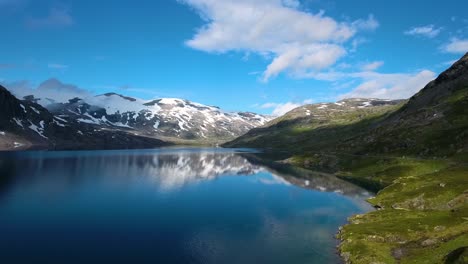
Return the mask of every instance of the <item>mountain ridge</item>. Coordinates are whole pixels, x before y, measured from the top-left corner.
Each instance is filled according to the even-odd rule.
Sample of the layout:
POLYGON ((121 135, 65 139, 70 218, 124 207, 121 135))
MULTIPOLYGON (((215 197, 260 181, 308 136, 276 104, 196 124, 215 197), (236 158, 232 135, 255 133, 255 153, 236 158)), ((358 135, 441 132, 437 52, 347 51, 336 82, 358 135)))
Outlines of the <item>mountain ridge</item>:
POLYGON ((100 131, 89 125, 84 125, 74 121, 69 121, 54 115, 45 108, 31 100, 19 100, 4 87, 0 85, 0 110, 2 114, 0 116, 0 150, 48 149, 51 150, 74 149, 105 149, 158 147, 170 145, 158 139, 134 135, 119 131, 100 131))
MULTIPOLYGON (((23 101, 18 99, 2 85, 0 92, 3 99, 0 108, 3 112, 2 119, 0 145, 0 149, 25 149, 29 148, 52 149, 74 149, 101 148, 105 149, 120 148, 148 148, 176 143, 181 144, 214 144, 234 138, 246 132, 251 128, 265 124, 271 117, 248 112, 227 113, 218 108, 176 98, 162 98, 148 101, 115 93, 110 93, 84 98, 74 97, 63 103, 63 96, 58 100, 37 97, 33 94, 25 96, 23 101), (124 139, 120 143, 113 140, 121 135, 124 139), (94 143, 93 147, 87 143, 80 144, 76 143, 81 141, 94 143), (132 147, 129 142, 135 143, 132 147)), ((53 79, 43 83, 41 87, 49 87, 59 84, 63 86, 59 81, 53 79)))

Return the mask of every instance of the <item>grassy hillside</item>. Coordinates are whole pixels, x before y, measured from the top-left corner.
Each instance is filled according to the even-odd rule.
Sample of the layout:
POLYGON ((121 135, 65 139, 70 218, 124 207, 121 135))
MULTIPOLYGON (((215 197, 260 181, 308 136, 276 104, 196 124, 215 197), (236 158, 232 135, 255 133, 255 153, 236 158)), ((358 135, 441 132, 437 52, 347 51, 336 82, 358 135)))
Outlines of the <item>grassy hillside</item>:
POLYGON ((347 263, 468 263, 468 53, 408 101, 400 104, 363 109, 351 109, 345 112, 328 111, 325 119, 297 115, 301 110, 297 109, 281 118, 274 121, 269 126, 254 130, 226 145, 232 147, 253 147, 262 148, 282 155, 271 155, 274 159, 311 169, 331 171, 340 177, 379 192, 377 196, 369 201, 380 210, 350 218, 350 224, 343 227, 339 234, 341 241, 340 251, 347 263))
POLYGON ((253 129, 243 136, 225 144, 224 146, 229 147, 245 146, 276 150, 286 150, 292 153, 303 153, 304 151, 317 150, 334 146, 341 141, 349 138, 350 135, 358 135, 366 128, 370 127, 383 119, 403 105, 405 101, 390 101, 386 104, 380 104, 370 107, 359 107, 360 103, 367 102, 365 99, 349 99, 333 104, 323 104, 307 105, 293 110, 269 123, 264 127, 253 129))

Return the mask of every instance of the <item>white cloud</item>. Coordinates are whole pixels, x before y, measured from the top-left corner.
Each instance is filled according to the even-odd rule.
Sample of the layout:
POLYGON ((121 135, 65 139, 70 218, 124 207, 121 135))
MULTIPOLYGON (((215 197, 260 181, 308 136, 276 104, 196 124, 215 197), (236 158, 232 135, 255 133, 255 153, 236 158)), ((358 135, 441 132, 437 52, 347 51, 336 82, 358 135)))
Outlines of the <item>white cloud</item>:
POLYGON ((30 83, 26 81, 22 81, 9 83, 4 83, 5 87, 6 87, 18 98, 22 98, 28 95, 33 95, 37 98, 40 98, 44 100, 48 98, 52 98, 58 102, 68 102, 68 100, 76 97, 81 98, 93 97, 93 94, 86 90, 70 84, 66 84, 56 79, 50 79, 43 82, 36 88, 30 83))
POLYGON ((443 50, 446 52, 453 53, 457 53, 459 54, 468 52, 468 39, 462 39, 452 38, 450 42, 442 47, 442 51, 443 50))
POLYGON ((371 31, 377 29, 379 26, 379 22, 375 19, 373 15, 371 13, 368 18, 367 20, 360 19, 352 23, 353 26, 358 29, 363 30, 369 30, 371 31))
POLYGON ((429 38, 433 38, 437 36, 441 32, 442 28, 437 28, 433 25, 426 25, 428 26, 414 27, 404 32, 404 34, 409 35, 416 36, 420 36, 429 38))
POLYGON ((288 69, 294 68, 295 75, 299 75, 304 71, 312 69, 315 70, 320 70, 332 65, 341 57, 346 53, 343 47, 333 44, 311 44, 307 47, 303 47, 299 46, 295 47, 290 47, 276 57, 267 68, 263 74, 263 81, 267 81, 271 78, 288 69))
POLYGON ((189 47, 207 52, 218 53, 237 51, 272 56, 273 60, 264 72, 262 78, 265 82, 283 72, 289 72, 293 74, 309 71, 319 71, 331 66, 347 53, 345 43, 354 37, 359 30, 374 30, 379 24, 371 14, 367 19, 362 19, 352 22, 339 22, 321 12, 313 14, 300 10, 300 3, 296 0, 178 0, 192 7, 206 23, 203 27, 199 28, 193 38, 185 42, 189 47))
POLYGON ((26 25, 30 28, 34 29, 45 28, 61 28, 71 26, 75 23, 73 18, 70 13, 69 9, 61 7, 55 7, 50 9, 48 15, 44 17, 36 18, 31 17, 26 20, 26 25))
POLYGON ((273 109, 271 115, 276 116, 281 116, 294 109, 303 105, 312 103, 312 99, 308 99, 301 102, 296 102, 298 103, 293 102, 279 103, 266 103, 260 106, 260 108, 267 109, 273 109))
POLYGON ((385 74, 373 72, 363 72, 350 74, 351 77, 361 79, 362 83, 350 92, 339 96, 339 98, 370 98, 393 99, 405 99, 412 96, 425 86, 425 85, 437 76, 434 72, 427 70, 423 70, 413 74, 385 74))
POLYGON ((375 61, 363 65, 361 68, 364 71, 374 71, 383 66, 384 62, 382 61, 375 61))

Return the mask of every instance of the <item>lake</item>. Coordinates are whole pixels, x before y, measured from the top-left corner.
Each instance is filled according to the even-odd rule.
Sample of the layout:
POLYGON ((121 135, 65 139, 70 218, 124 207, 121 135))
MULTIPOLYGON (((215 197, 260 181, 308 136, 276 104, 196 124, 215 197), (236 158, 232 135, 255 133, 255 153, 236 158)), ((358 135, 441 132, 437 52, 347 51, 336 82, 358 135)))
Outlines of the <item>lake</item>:
POLYGON ((372 207, 364 201, 372 194, 361 188, 330 175, 315 173, 292 167, 268 167, 260 162, 247 150, 196 148, 168 148, 153 150, 55 152, 22 152, 0 153, 0 263, 11 263, 341 263, 336 248, 337 242, 334 236, 350 215, 369 211, 372 207))

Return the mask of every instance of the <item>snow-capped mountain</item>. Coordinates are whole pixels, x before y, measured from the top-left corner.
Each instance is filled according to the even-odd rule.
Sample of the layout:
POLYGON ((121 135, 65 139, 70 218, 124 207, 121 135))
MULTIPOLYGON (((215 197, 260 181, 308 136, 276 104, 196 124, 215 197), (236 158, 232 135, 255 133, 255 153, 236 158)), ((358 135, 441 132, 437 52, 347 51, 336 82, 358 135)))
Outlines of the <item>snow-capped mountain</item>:
POLYGON ((72 120, 67 120, 51 113, 49 110, 31 100, 19 100, 6 89, 0 85, 0 150, 11 149, 29 149, 33 148, 48 149, 108 149, 131 148, 147 148, 167 145, 167 143, 157 139, 117 130, 107 130, 95 129, 95 127, 72 120))
POLYGON ((34 98, 34 96, 30 96, 25 99, 37 102, 46 108, 57 117, 68 121, 72 120, 81 123, 92 125, 102 129, 130 130, 142 135, 185 140, 215 140, 232 139, 245 133, 251 129, 266 124, 270 119, 269 117, 247 112, 227 113, 217 107, 209 106, 177 98, 165 98, 148 101, 129 97, 114 93, 106 94, 84 98, 74 98, 64 102, 59 102, 49 99, 34 98))
POLYGON ((91 94, 87 91, 72 85, 64 84, 54 78, 44 82, 35 89, 24 87, 13 87, 12 93, 0 85, 0 149, 28 149, 32 148, 63 149, 102 149, 149 148, 176 143, 207 143, 211 144, 224 142, 244 134, 251 129, 265 124, 272 118, 248 112, 235 112, 231 113, 223 111, 217 107, 204 105, 186 100, 174 98, 164 98, 152 100, 144 100, 113 93, 109 93, 96 96, 91 94))

